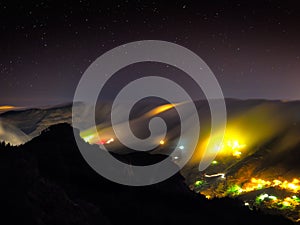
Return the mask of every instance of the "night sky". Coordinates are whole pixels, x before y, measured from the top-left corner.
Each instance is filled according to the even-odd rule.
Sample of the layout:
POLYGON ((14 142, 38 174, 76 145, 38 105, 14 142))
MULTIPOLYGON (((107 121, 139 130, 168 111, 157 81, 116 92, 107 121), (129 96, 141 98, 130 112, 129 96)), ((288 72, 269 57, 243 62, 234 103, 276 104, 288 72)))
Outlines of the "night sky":
POLYGON ((177 43, 186 47, 198 54, 209 66, 215 74, 223 90, 225 97, 245 99, 255 98, 295 100, 300 99, 300 6, 299 1, 184 1, 106 1, 70 1, 0 1, 0 105, 31 106, 43 106, 71 102, 78 82, 85 69, 99 56, 114 47, 133 41, 149 39, 163 40, 177 43))

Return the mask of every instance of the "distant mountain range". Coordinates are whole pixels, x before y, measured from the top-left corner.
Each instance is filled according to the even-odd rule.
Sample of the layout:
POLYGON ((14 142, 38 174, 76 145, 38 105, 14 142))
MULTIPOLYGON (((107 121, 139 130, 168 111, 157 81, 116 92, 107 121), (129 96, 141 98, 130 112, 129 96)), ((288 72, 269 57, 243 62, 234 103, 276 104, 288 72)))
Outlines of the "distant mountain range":
MULTIPOLYGON (((0 114, 0 133, 6 133, 6 135, 1 135, 0 140, 9 142, 12 144, 17 145, 25 142, 39 135, 41 131, 52 125, 63 123, 67 123, 71 124, 72 120, 72 103, 45 108, 35 108, 22 110, 8 111, 0 114)), ((254 116, 260 117, 262 120, 268 117, 268 120, 262 121, 266 124, 260 124, 261 126, 270 127, 275 126, 280 122, 281 127, 300 123, 300 102, 296 101, 285 102, 281 101, 257 100, 246 100, 226 99, 226 106, 227 108, 229 121, 241 117, 248 117, 249 121, 255 119, 254 116), (274 117, 273 121, 270 120, 274 117)), ((109 126, 110 114, 110 108, 112 103, 107 103, 97 106, 96 111, 96 115, 90 115, 90 107, 81 103, 76 103, 75 107, 85 108, 85 117, 95 116, 97 123, 103 123, 103 126, 109 126)), ((210 125, 206 125, 210 122, 210 113, 207 101, 201 100, 195 102, 200 117, 202 128, 210 125)), ((156 107, 163 104, 164 102, 152 100, 149 105, 149 101, 145 101, 135 107, 132 117, 133 118, 140 116, 150 111, 156 107)), ((160 114, 172 122, 169 123, 174 127, 178 126, 179 122, 174 109, 160 114)), ((87 128, 93 125, 86 124, 87 128)), ((191 105, 195 103, 187 103, 191 105)))
MULTIPOLYGON (((295 222, 300 221, 300 137, 300 101, 292 101, 244 100, 227 99, 226 103, 228 115, 227 127, 223 143, 219 148, 219 154, 205 171, 198 171, 198 165, 201 154, 209 139, 210 123, 210 111, 207 101, 199 101, 195 102, 200 117, 201 131, 198 149, 190 161, 181 171, 188 187, 196 193, 202 194, 211 199, 232 197, 239 199, 251 209, 257 208, 272 214, 282 214, 295 222)), ((45 135, 41 134, 43 130, 56 124, 64 123, 72 124, 72 104, 67 104, 62 106, 43 109, 31 109, 7 112, 0 115, 0 140, 16 144, 26 143, 21 149, 39 140, 39 147, 42 151, 48 143, 52 141, 55 143, 66 142, 66 139, 61 140, 57 132, 65 136, 57 127, 50 132, 53 136, 51 140, 43 143, 42 139, 45 135)), ((179 135, 180 122, 174 109, 163 111, 158 115, 166 120, 169 130, 166 143, 156 149, 153 153, 164 154, 173 150, 179 135)), ((160 101, 152 101, 150 106, 146 100, 132 109, 132 120, 139 122, 134 123, 132 128, 137 130, 137 134, 142 137, 147 136, 147 131, 140 130, 149 120, 142 115, 147 115, 159 106, 167 103, 160 101), (135 118, 143 118, 140 120, 135 120, 135 118)), ((106 103, 97 107, 95 118, 102 130, 111 131, 110 118, 110 111, 111 103, 106 103)), ((130 153, 123 145, 116 145, 117 140, 115 141, 111 152, 130 153)), ((73 141, 70 129, 67 136, 69 141, 73 141)), ((85 121, 79 121, 88 129, 92 124, 85 124, 85 121)), ((88 106, 84 115, 91 116, 88 106)), ((79 133, 83 139, 87 141, 85 133, 79 133)), ((86 107, 79 102, 75 107, 86 107)), ((183 155, 185 150, 183 145, 181 151, 183 155)), ((184 103, 181 107, 185 107, 184 103)))

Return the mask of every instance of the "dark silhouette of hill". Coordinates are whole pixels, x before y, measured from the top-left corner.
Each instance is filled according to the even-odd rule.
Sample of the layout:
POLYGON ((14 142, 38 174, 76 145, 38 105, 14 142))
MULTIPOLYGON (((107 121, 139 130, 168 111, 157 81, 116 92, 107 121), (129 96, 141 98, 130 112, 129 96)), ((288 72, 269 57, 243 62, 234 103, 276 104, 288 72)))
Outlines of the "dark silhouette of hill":
MULTIPOLYGON (((1 205, 1 223, 7 225, 11 224, 50 225, 121 224, 206 224, 218 225, 223 224, 241 224, 245 225, 266 224, 278 225, 293 224, 292 222, 280 216, 267 215, 257 210, 250 211, 241 201, 227 198, 210 200, 189 190, 185 183, 183 176, 179 173, 167 180, 158 184, 144 187, 132 187, 116 184, 107 180, 96 173, 83 159, 76 145, 73 133, 73 128, 67 124, 59 124, 50 127, 39 136, 19 147, 6 146, 2 143, 0 147, 0 173, 1 183, 0 187, 1 205)), ((126 155, 115 155, 118 159, 139 165, 143 165, 160 161, 165 157, 161 155, 152 155, 145 153, 133 153, 126 155)), ((99 148, 94 145, 89 148, 99 148)))

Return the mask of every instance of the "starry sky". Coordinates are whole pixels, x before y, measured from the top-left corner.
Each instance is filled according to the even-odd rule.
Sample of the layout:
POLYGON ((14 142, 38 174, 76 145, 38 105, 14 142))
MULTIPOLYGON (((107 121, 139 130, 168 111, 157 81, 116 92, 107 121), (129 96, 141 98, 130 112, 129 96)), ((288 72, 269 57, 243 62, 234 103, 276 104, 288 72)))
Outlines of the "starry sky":
POLYGON ((273 1, 269 0, 251 1, 154 1, 141 0, 137 1, 72 1, 11 1, 0 1, 0 105, 31 106, 43 106, 71 102, 77 85, 86 68, 99 56, 114 47, 133 41, 149 39, 165 40, 176 43, 188 48, 198 54, 209 66, 216 76, 223 90, 225 97, 245 99, 254 98, 295 100, 300 99, 300 4, 295 1, 273 1))

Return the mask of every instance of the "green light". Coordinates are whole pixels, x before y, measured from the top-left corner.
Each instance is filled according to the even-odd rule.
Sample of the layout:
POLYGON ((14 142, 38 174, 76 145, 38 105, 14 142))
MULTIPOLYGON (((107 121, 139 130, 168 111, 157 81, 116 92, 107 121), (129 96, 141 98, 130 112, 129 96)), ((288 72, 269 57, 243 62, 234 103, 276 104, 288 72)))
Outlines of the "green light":
POLYGON ((195 187, 201 187, 199 186, 203 185, 204 181, 200 180, 199 180, 195 182, 195 187))
POLYGON ((215 161, 212 161, 213 166, 214 165, 218 164, 218 161, 214 160, 215 161))
POLYGON ((300 198, 294 195, 293 197, 292 195, 292 199, 297 202, 300 203, 300 198))
POLYGON ((242 192, 242 188, 241 187, 237 185, 232 185, 234 186, 230 186, 227 190, 227 193, 233 195, 237 195, 241 193, 242 192))
POLYGON ((94 135, 89 135, 84 137, 83 138, 85 142, 90 142, 94 137, 94 135))
POLYGON ((267 194, 262 194, 258 196, 257 196, 255 200, 255 201, 257 204, 261 204, 265 199, 269 197, 269 195, 267 194))
POLYGON ((288 202, 284 201, 278 205, 282 206, 281 207, 281 209, 287 209, 292 208, 291 204, 288 202))

